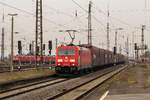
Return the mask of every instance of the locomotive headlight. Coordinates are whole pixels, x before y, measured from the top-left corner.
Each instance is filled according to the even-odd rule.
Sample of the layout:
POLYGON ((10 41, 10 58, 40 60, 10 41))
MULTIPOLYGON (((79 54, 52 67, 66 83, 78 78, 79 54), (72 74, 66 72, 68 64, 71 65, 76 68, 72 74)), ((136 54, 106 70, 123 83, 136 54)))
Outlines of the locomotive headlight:
POLYGON ((56 61, 61 62, 62 62, 62 59, 59 59, 56 61))
POLYGON ((58 66, 62 65, 60 64, 59 62, 58 66))
POLYGON ((75 59, 70 59, 70 62, 75 62, 75 59))
POLYGON ((75 66, 75 64, 70 64, 73 66, 75 66))

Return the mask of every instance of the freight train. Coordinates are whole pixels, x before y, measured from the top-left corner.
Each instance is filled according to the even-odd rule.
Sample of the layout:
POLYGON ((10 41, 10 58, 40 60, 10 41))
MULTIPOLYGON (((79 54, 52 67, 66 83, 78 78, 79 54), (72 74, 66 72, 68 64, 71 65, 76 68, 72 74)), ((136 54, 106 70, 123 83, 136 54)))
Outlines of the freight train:
POLYGON ((99 48, 95 47, 96 46, 91 46, 84 44, 85 45, 81 45, 75 46, 76 45, 68 46, 62 46, 58 47, 56 51, 55 64, 55 70, 57 74, 72 74, 77 73, 84 70, 91 69, 98 67, 103 67, 105 65, 109 65, 120 64, 125 62, 125 57, 121 54, 114 54, 113 52, 99 48))
MULTIPOLYGON (((34 64, 36 60, 35 56, 16 56, 14 57, 13 58, 13 63, 16 64, 34 64)), ((53 56, 44 56, 43 59, 43 63, 47 64, 51 64, 49 63, 54 64, 55 62, 55 57, 53 56)), ((38 57, 37 60, 37 62, 40 62, 42 60, 41 57, 38 57)))

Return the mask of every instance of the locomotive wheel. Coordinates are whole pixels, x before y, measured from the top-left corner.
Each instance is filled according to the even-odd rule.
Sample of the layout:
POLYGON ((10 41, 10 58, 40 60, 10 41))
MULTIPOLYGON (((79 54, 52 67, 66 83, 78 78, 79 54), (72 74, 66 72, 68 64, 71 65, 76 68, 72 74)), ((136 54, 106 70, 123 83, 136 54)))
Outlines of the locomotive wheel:
POLYGON ((93 69, 91 68, 89 68, 90 73, 94 72, 93 71, 93 69))

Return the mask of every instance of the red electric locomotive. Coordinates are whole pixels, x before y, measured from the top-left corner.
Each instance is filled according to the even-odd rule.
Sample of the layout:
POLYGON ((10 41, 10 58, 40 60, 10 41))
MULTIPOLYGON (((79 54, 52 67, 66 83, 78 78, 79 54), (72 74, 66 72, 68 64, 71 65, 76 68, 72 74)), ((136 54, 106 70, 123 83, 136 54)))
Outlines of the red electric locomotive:
POLYGON ((125 59, 123 55, 119 54, 113 54, 113 52, 99 48, 98 48, 94 46, 90 46, 86 44, 82 44, 84 45, 74 46, 62 46, 58 47, 56 51, 55 66, 56 73, 60 73, 64 74, 69 73, 75 73, 81 70, 91 69, 92 68, 99 67, 103 67, 103 65, 110 65, 124 63, 125 59))
POLYGON ((57 48, 56 53, 55 64, 56 68, 55 66, 56 73, 75 73, 79 71, 80 70, 87 68, 92 67, 91 64, 92 66, 91 54, 90 49, 82 47, 76 46, 61 46, 57 48))

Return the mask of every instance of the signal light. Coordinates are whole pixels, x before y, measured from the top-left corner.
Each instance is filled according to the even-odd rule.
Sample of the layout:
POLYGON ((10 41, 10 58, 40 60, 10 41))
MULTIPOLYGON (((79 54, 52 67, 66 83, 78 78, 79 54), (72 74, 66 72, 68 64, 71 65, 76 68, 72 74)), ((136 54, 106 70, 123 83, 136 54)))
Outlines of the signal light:
POLYGON ((51 55, 51 50, 49 50, 49 54, 51 55))
POLYGON ((134 44, 134 49, 137 50, 137 43, 134 44))
POLYGON ((49 50, 52 50, 52 41, 51 40, 48 42, 48 46, 49 50))
POLYGON ((18 41, 18 49, 22 50, 21 49, 22 45, 21 47, 21 41, 18 41))
POLYGON ((43 50, 45 50, 45 44, 43 44, 43 50))
POLYGON ((22 48, 21 41, 18 41, 18 54, 21 54, 22 52, 22 48))
POLYGON ((114 56, 116 53, 116 47, 114 47, 114 56))
POLYGON ((148 49, 148 47, 149 46, 145 45, 145 49, 148 49))
POLYGON ((21 50, 18 50, 18 54, 21 54, 21 50))
POLYGON ((32 46, 32 44, 29 45, 29 49, 31 52, 32 46))
POLYGON ((39 55, 39 46, 37 46, 36 49, 36 55, 39 55))

